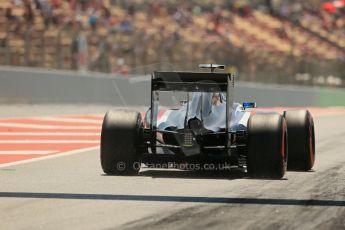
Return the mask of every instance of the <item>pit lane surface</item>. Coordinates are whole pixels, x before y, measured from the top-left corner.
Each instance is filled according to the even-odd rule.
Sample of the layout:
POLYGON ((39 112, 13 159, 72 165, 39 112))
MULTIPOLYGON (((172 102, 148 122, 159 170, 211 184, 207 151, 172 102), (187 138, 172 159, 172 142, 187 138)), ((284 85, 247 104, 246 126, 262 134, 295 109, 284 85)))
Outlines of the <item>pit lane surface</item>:
MULTIPOLYGON (((12 166, 0 167, 0 211, 1 229, 160 229, 164 228, 175 229, 201 229, 205 228, 228 229, 345 229, 345 115, 341 110, 333 113, 315 112, 316 143, 317 156, 314 170, 310 172, 288 172, 283 180, 261 180, 247 178, 245 173, 239 169, 228 172, 194 172, 174 170, 142 169, 138 176, 132 177, 105 176, 100 167, 98 150, 87 150, 71 155, 66 155, 12 166)), ((102 107, 60 107, 56 110, 48 105, 29 109, 25 106, 21 108, 13 107, 0 109, 3 120, 16 113, 17 117, 30 116, 64 116, 68 114, 101 114, 108 108, 102 107)))

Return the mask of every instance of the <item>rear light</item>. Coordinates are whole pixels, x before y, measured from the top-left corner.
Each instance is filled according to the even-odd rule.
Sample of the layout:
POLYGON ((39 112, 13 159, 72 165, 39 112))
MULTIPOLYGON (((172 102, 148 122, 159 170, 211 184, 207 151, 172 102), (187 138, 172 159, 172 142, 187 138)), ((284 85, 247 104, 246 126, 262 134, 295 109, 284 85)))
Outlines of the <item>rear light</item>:
POLYGON ((183 141, 182 146, 187 147, 192 147, 193 145, 193 138, 194 140, 192 130, 184 130, 183 137, 183 141))

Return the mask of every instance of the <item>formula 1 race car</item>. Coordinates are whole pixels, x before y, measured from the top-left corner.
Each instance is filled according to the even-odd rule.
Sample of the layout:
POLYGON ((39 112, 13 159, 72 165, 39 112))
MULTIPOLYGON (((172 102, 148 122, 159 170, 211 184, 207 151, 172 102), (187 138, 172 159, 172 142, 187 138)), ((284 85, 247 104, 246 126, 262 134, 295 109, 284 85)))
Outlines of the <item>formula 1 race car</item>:
POLYGON ((254 102, 234 103, 234 76, 228 73, 215 72, 215 68, 224 69, 224 65, 208 64, 203 64, 198 67, 210 69, 212 72, 154 72, 151 76, 151 106, 142 118, 141 112, 129 110, 112 110, 107 112, 104 118, 102 129, 100 158, 103 171, 107 174, 124 175, 134 175, 138 173, 142 164, 146 164, 150 167, 173 167, 177 165, 184 165, 188 169, 220 169, 224 166, 246 168, 249 175, 253 177, 282 178, 287 168, 302 171, 308 171, 313 167, 315 158, 315 139, 313 118, 308 110, 297 110, 285 111, 282 115, 276 112, 258 111, 254 102), (168 105, 163 105, 164 100, 169 101, 168 105))

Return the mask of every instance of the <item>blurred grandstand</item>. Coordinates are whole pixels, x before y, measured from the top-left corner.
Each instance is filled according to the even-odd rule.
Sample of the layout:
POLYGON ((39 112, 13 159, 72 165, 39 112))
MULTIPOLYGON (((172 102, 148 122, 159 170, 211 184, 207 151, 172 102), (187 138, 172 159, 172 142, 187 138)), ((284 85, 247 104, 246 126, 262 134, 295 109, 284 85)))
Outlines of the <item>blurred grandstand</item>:
POLYGON ((121 75, 140 74, 146 73, 150 65, 156 63, 173 63, 176 68, 186 69, 195 63, 217 62, 227 64, 230 71, 238 73, 242 80, 268 82, 345 87, 345 0, 330 1, 312 0, 295 0, 291 1, 267 0, 248 1, 244 0, 191 0, 187 1, 167 0, 56 0, 0 0, 0 65, 9 65, 107 72, 121 75))

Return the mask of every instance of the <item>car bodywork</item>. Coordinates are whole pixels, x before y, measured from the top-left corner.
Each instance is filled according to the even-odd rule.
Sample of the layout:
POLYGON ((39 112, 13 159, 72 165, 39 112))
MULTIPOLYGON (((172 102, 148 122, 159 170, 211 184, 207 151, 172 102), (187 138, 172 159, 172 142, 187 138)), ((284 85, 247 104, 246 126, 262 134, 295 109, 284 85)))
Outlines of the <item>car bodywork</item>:
POLYGON ((251 111, 246 109, 256 107, 256 103, 244 101, 243 105, 234 102, 234 76, 228 73, 214 73, 214 69, 221 66, 211 64, 203 67, 211 69, 211 73, 201 72, 153 72, 151 80, 151 106, 142 120, 141 112, 120 109, 107 111, 102 126, 100 159, 103 171, 108 174, 137 174, 142 163, 155 168, 179 167, 183 165, 189 167, 185 169, 223 169, 231 166, 240 167, 245 166, 248 175, 255 177, 273 178, 278 179, 283 177, 287 169, 288 161, 290 169, 308 171, 313 167, 315 160, 315 137, 313 117, 309 111, 301 109, 284 111, 284 113, 251 111), (165 107, 160 104, 165 98, 164 93, 172 93, 177 95, 170 98, 175 103, 180 100, 179 106, 165 107))
POLYGON ((245 110, 243 106, 238 103, 234 103, 234 76, 228 73, 200 72, 153 72, 151 82, 151 106, 145 115, 144 124, 144 142, 149 149, 144 156, 144 161, 153 162, 167 161, 174 162, 178 161, 185 162, 196 160, 199 162, 213 162, 218 160, 222 162, 226 161, 231 164, 242 165, 246 158, 245 146, 246 140, 246 131, 247 123, 251 113, 245 110), (159 96, 162 91, 181 92, 185 92, 187 99, 178 109, 167 109, 159 106, 159 96))

